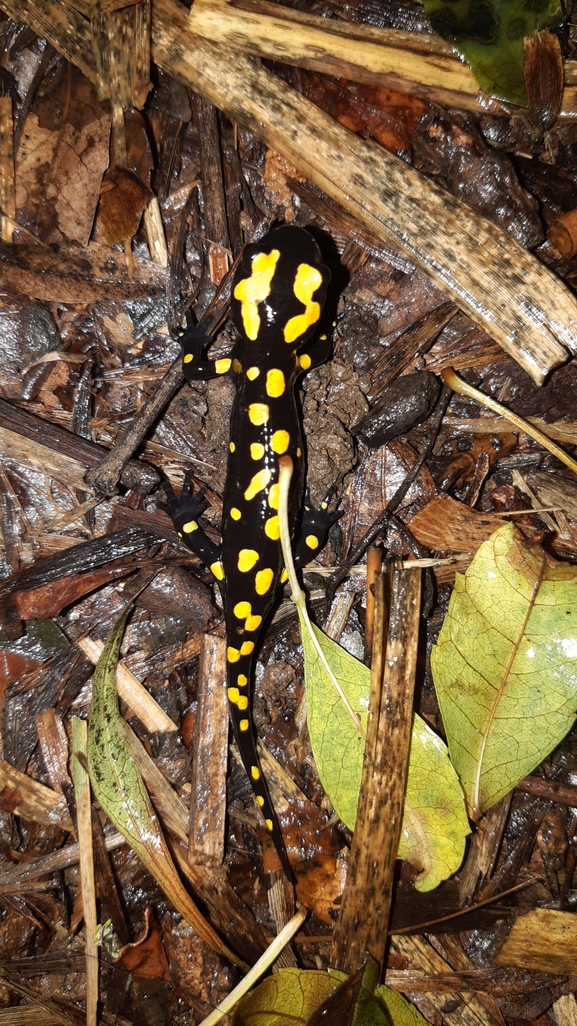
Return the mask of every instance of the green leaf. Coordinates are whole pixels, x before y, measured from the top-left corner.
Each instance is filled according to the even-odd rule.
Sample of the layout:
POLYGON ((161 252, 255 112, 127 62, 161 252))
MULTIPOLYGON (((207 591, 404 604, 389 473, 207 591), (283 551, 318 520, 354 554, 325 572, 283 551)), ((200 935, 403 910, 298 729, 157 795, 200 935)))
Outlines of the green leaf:
POLYGON ((468 61, 481 89, 490 95, 524 106, 527 102, 523 70, 523 39, 537 30, 560 28, 563 14, 559 0, 424 0, 424 7, 434 30, 450 43, 468 61))
MULTIPOLYGON (((378 985, 378 966, 374 959, 368 957, 364 967, 363 984, 357 1005, 353 1026, 385 1026, 428 1026, 427 1022, 415 1006, 408 1001, 400 994, 385 985, 378 985)), ((346 974, 333 969, 329 969, 331 976, 339 980, 347 979, 346 974)))
MULTIPOLYGON (((447 748, 419 716, 414 717, 404 816, 398 856, 411 862, 421 873, 414 885, 420 890, 430 890, 456 871, 461 864, 469 828, 459 782, 447 756, 447 748)), ((320 779, 338 815, 352 831, 355 825, 362 773, 364 739, 355 721, 335 690, 334 684, 311 641, 309 631, 301 618, 301 631, 305 656, 305 676, 309 735, 320 779)), ((317 643, 362 727, 366 726, 370 687, 370 670, 311 624, 317 643)))
POLYGON ((104 647, 94 672, 92 706, 88 736, 88 763, 90 779, 96 797, 110 820, 123 835, 158 882, 171 902, 202 939, 224 957, 243 967, 244 963, 228 949, 199 911, 180 880, 138 767, 124 740, 116 688, 116 672, 129 604, 117 621, 104 647))
POLYGON ((577 567, 553 561, 541 548, 531 548, 509 523, 494 533, 478 550, 465 575, 457 575, 450 605, 431 662, 451 758, 460 778, 472 817, 476 818, 506 794, 559 744, 574 722, 577 705, 577 567))
POLYGON ((305 971, 294 968, 283 969, 266 980, 237 1005, 233 1019, 234 1026, 298 1026, 306 1023, 317 1008, 336 988, 337 984, 328 973, 314 970, 305 971))
MULTIPOLYGON (((353 1026, 397 1026, 396 1020, 392 1020, 380 991, 389 991, 387 987, 377 987, 378 968, 374 960, 368 959, 361 969, 350 976, 335 970, 324 972, 312 970, 283 969, 262 983, 237 1005, 233 1018, 233 1026, 314 1026, 323 1021, 338 1026, 344 1022, 351 1022, 353 1026), (348 999, 353 992, 359 993, 353 1009, 348 999), (362 982, 357 978, 362 974, 362 982)), ((399 1026, 421 1026, 424 1020, 399 1019, 399 1026)))

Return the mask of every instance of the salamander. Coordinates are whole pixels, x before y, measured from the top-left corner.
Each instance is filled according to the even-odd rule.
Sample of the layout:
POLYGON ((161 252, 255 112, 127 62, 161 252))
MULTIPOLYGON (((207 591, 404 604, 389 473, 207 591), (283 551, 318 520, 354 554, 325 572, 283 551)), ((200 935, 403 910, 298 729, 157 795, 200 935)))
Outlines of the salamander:
POLYGON ((240 336, 229 356, 211 361, 201 357, 207 340, 191 325, 181 335, 184 375, 192 381, 231 373, 235 381, 220 547, 213 544, 198 522, 205 507, 201 491, 192 496, 188 477, 179 498, 169 489, 166 507, 183 542, 209 567, 221 590, 226 627, 228 700, 234 735, 257 802, 285 870, 291 875, 285 848, 258 758, 250 711, 250 696, 255 662, 262 630, 279 588, 286 578, 280 542, 278 511, 278 459, 285 454, 291 456, 294 465, 289 502, 290 537, 295 536, 300 521, 300 540, 296 543, 295 564, 304 563, 320 548, 330 527, 340 514, 328 514, 326 501, 318 511, 307 502, 303 510, 303 443, 294 387, 300 374, 329 357, 330 341, 325 334, 311 344, 311 337, 318 327, 330 277, 317 244, 308 231, 291 225, 272 229, 259 243, 246 244, 232 283, 231 317, 240 336))

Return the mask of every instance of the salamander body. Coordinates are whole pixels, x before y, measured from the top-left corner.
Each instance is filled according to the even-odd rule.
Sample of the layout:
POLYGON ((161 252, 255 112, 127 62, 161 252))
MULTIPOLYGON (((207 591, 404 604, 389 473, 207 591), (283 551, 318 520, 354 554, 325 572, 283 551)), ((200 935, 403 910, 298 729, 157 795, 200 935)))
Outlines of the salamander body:
POLYGON ((285 869, 289 869, 285 848, 258 759, 250 712, 250 692, 261 630, 281 584, 286 577, 280 543, 278 511, 278 457, 289 454, 294 464, 288 513, 292 538, 302 518, 301 538, 296 547, 295 562, 304 562, 321 544, 336 515, 309 507, 301 517, 303 486, 303 445, 294 388, 299 374, 328 357, 326 335, 313 348, 307 344, 318 327, 330 277, 315 240, 304 229, 286 226, 271 230, 260 243, 246 245, 232 285, 232 317, 240 337, 229 357, 216 360, 201 360, 203 342, 191 328, 182 335, 184 373, 191 381, 226 373, 234 375, 235 395, 231 418, 228 464, 223 503, 222 541, 220 549, 211 542, 197 521, 204 508, 201 496, 191 496, 186 484, 180 497, 169 495, 168 510, 182 539, 209 567, 220 586, 226 622, 228 699, 234 734, 259 806, 285 869))

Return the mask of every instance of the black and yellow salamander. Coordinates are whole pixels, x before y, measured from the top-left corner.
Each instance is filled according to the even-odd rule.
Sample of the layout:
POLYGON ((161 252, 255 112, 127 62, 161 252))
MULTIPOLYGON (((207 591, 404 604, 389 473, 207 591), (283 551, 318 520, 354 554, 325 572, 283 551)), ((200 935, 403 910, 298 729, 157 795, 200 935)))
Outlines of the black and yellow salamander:
POLYGON ((250 711, 250 693, 261 628, 274 602, 278 587, 286 578, 280 542, 278 511, 278 457, 290 455, 294 467, 289 505, 291 538, 301 529, 295 552, 295 564, 304 563, 323 544, 327 531, 338 515, 303 505, 303 444, 294 388, 299 374, 327 358, 330 344, 326 336, 309 342, 319 323, 330 277, 314 238, 306 231, 290 225, 271 230, 260 242, 245 246, 232 286, 232 317, 240 337, 228 358, 212 360, 201 359, 206 340, 190 327, 181 335, 184 374, 192 381, 232 372, 236 387, 231 419, 227 474, 223 500, 222 542, 220 548, 213 544, 198 523, 204 508, 202 493, 192 496, 188 479, 179 498, 169 491, 167 509, 183 542, 209 567, 220 586, 225 616, 227 647, 227 687, 233 731, 257 800, 285 870, 291 873, 280 830, 258 760, 250 711))

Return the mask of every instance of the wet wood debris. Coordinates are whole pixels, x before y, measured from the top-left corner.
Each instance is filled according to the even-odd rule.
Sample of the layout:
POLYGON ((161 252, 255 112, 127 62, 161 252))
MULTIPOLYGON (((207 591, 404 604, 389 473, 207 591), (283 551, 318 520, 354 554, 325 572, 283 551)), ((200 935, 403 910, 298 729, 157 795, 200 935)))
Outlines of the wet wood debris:
MULTIPOLYGON (((228 732, 222 677, 224 626, 212 577, 180 542, 163 508, 167 480, 178 490, 187 471, 207 494, 206 531, 218 540, 232 395, 229 379, 184 384, 176 334, 189 309, 213 341, 212 355, 226 355, 235 335, 228 318, 231 272, 244 242, 282 221, 311 228, 332 271, 333 358, 304 377, 300 393, 311 499, 318 504, 328 493, 344 514, 305 577, 313 618, 356 656, 368 659, 372 577, 384 556, 424 567, 420 632, 413 622, 408 660, 416 677, 415 708, 441 736, 442 726, 429 663, 455 581, 482 542, 509 521, 559 560, 577 563, 577 483, 570 469, 508 421, 443 387, 439 373, 449 366, 573 453, 577 444, 577 52, 577 10, 567 2, 562 69, 557 49, 541 39, 526 47, 527 112, 480 96, 469 70, 430 29, 417 0, 284 5, 196 0, 191 15, 174 0, 66 4, 52 0, 0 0, 0 686, 0 1022, 176 1024, 203 1020, 239 979, 237 970, 203 943, 175 912, 120 834, 73 784, 73 722, 89 718, 93 666, 126 601, 141 586, 123 643, 118 687, 128 738, 186 886, 229 948, 253 964, 300 903, 310 912, 282 965, 355 970, 365 944, 381 960, 382 980, 408 997, 432 1025, 564 1026, 576 1020, 577 735, 573 730, 549 758, 476 822, 460 872, 429 893, 415 888, 416 868, 405 861, 379 882, 393 911, 370 922, 364 880, 372 873, 370 810, 363 814, 359 859, 319 780, 307 733, 302 653, 295 610, 284 593, 260 653, 253 705, 266 769, 295 876, 295 888, 282 880, 228 732), (92 915, 79 823, 92 821, 92 876, 99 933, 98 968, 86 979, 87 922, 92 915)), ((379 753, 384 792, 394 770, 379 753)))

